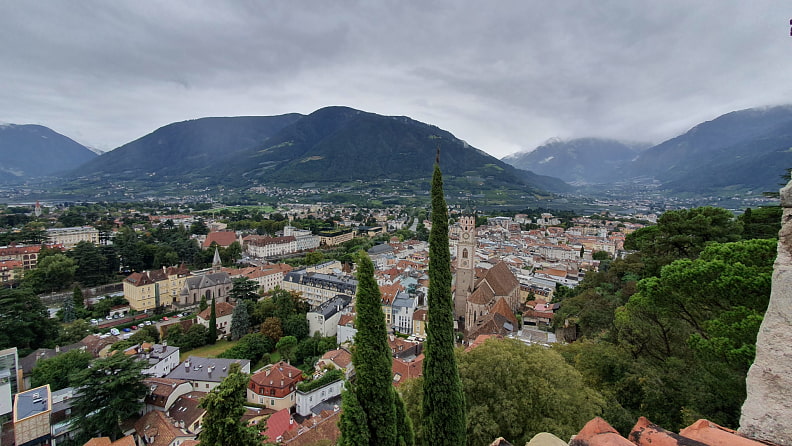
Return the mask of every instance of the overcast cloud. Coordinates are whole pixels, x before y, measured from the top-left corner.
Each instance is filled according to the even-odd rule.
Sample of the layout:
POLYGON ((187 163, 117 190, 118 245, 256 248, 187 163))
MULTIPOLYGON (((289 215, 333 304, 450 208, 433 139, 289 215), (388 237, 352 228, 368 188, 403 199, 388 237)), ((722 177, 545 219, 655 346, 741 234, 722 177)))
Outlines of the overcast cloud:
POLYGON ((528 0, 470 1, 187 1, 17 1, 0 2, 0 122, 42 124, 85 144, 108 151, 172 122, 208 116, 271 115, 295 112, 306 114, 327 105, 344 105, 384 115, 403 115, 441 127, 496 157, 533 148, 552 137, 570 138, 596 136, 658 143, 683 132, 698 123, 741 108, 792 103, 792 38, 789 34, 792 2, 763 0, 561 1, 528 0))

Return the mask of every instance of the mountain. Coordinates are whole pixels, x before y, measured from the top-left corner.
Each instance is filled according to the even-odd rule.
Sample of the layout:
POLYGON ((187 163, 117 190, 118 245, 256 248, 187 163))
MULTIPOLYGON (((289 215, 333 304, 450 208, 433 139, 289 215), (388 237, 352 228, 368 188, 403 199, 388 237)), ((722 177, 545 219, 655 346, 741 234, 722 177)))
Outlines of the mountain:
POLYGON ((70 177, 92 177, 111 176, 120 180, 131 180, 154 176, 163 180, 182 179, 195 171, 222 163, 239 152, 261 144, 282 128, 300 119, 302 115, 294 113, 285 115, 261 117, 212 117, 173 123, 160 128, 147 135, 104 154, 83 165, 70 173, 70 177))
POLYGON ((748 109, 729 113, 698 125, 685 133, 642 152, 630 166, 630 175, 635 176, 648 176, 659 180, 666 189, 678 192, 706 193, 719 189, 748 189, 762 191, 776 190, 786 169, 792 167, 792 106, 772 107, 748 109))
POLYGON ((13 183, 37 177, 47 176, 74 168, 96 157, 94 153, 84 146, 63 135, 43 126, 35 125, 0 124, 0 178, 0 182, 7 183, 13 183))
POLYGON ((437 148, 441 149, 441 167, 451 188, 456 181, 461 189, 467 186, 477 189, 499 187, 516 188, 524 191, 564 191, 572 189, 561 180, 519 170, 471 146, 440 128, 401 116, 382 116, 345 107, 327 107, 305 116, 296 114, 267 117, 206 118, 172 124, 105 154, 72 172, 71 177, 90 181, 99 178, 128 181, 146 179, 146 185, 182 183, 201 187, 222 186, 236 189, 272 185, 298 186, 307 183, 319 183, 328 187, 332 184, 379 181, 405 182, 430 178, 437 148))
POLYGON ((643 150, 651 146, 647 143, 630 143, 610 139, 592 138, 580 138, 566 141, 555 139, 551 140, 529 152, 521 152, 505 157, 501 160, 520 169, 529 170, 535 173, 559 178, 567 182, 580 184, 609 182, 643 150))
POLYGON ((402 116, 382 116, 345 107, 328 107, 319 110, 285 127, 263 145, 240 155, 228 163, 223 173, 226 178, 231 178, 234 172, 241 173, 240 180, 265 183, 269 182, 295 184, 306 182, 322 182, 339 183, 359 180, 365 182, 383 179, 406 181, 430 177, 435 159, 435 152, 439 147, 441 154, 441 165, 445 178, 481 178, 502 185, 519 185, 555 191, 570 189, 563 182, 516 169, 473 147, 443 129, 402 116))

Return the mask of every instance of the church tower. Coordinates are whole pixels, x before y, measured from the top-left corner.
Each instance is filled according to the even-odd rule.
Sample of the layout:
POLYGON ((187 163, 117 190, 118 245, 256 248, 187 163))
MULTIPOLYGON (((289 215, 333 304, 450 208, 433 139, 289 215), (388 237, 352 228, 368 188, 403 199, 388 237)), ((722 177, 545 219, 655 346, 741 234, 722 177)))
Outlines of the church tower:
MULTIPOLYGON (((475 265, 476 235, 475 226, 476 218, 472 215, 466 215, 459 218, 460 233, 456 251, 456 276, 455 283, 454 304, 455 320, 462 322, 466 312, 466 306, 467 300, 473 290, 475 275, 475 265)), ((460 322, 459 328, 465 326, 460 322)))
POLYGON ((216 246, 213 261, 212 268, 213 272, 220 272, 222 267, 222 264, 218 249, 216 246))

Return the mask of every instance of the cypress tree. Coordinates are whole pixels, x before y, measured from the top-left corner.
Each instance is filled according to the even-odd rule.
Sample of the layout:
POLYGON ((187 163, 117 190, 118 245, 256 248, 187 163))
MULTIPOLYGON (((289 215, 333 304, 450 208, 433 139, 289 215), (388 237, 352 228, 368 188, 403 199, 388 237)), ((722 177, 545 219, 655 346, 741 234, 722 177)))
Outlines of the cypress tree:
POLYGON ((208 344, 215 344, 217 339, 216 316, 215 299, 213 296, 211 303, 210 315, 207 339, 208 344))
POLYGON ((427 324, 423 369, 424 380, 422 405, 425 443, 431 445, 449 445, 460 446, 466 444, 465 402, 454 350, 453 307, 451 292, 451 281, 450 256, 448 232, 448 212, 443 191, 442 175, 439 166, 439 149, 434 169, 431 189, 432 211, 431 219, 432 223, 429 239, 429 280, 427 324))
POLYGON ((381 308, 381 293, 374 277, 374 268, 372 260, 362 251, 358 257, 356 308, 357 313, 356 324, 358 330, 352 355, 352 359, 356 372, 355 382, 349 384, 345 393, 352 393, 342 397, 345 412, 349 411, 350 415, 340 425, 344 445, 370 444, 380 446, 396 446, 397 436, 395 394, 392 388, 391 365, 392 361, 390 349, 387 342, 387 333, 384 314, 381 308), (354 422, 365 418, 368 436, 368 443, 354 422), (358 413, 355 402, 363 416, 358 413))

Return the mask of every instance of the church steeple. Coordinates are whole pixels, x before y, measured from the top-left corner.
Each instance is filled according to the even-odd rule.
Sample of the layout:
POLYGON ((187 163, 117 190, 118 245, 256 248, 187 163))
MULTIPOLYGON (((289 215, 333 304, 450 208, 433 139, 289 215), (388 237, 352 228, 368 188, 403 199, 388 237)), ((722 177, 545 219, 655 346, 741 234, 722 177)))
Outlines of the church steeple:
POLYGON ((219 272, 222 266, 221 258, 220 257, 218 248, 216 246, 212 265, 212 269, 216 272, 219 272))
POLYGON ((475 285, 474 280, 475 276, 476 252, 476 244, 477 246, 475 224, 476 220, 474 215, 463 215, 458 221, 460 231, 456 249, 456 271, 454 300, 455 312, 455 318, 461 323, 463 318, 466 313, 466 303, 475 285))

